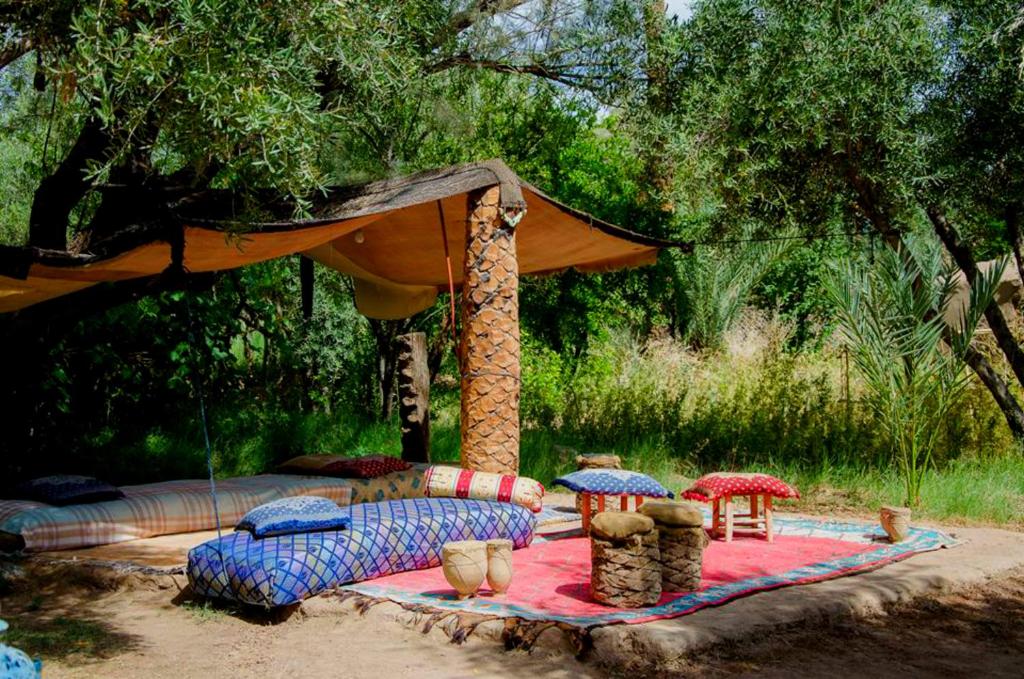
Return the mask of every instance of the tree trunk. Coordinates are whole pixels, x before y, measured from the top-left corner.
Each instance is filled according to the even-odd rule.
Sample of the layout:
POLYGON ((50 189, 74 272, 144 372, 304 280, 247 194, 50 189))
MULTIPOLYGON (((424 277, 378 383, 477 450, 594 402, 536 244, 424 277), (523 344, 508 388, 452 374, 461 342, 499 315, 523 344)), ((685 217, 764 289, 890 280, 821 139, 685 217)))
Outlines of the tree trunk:
POLYGON ((397 357, 395 349, 395 337, 406 330, 408 321, 390 321, 371 319, 367 319, 375 339, 378 355, 378 385, 377 395, 379 399, 378 419, 382 421, 389 420, 393 413, 397 357))
POLYGON ((1015 206, 1007 207, 1005 222, 1006 220, 1007 233, 1014 257, 1015 262, 1019 278, 1024 284, 1024 260, 1022 260, 1022 251, 1024 251, 1024 239, 1022 239, 1020 220, 1021 211, 1015 206))
MULTIPOLYGON (((888 246, 896 249, 904 247, 901 235, 891 224, 887 207, 888 202, 883 189, 871 180, 864 177, 857 171, 852 155, 846 154, 846 165, 843 169, 848 182, 858 196, 857 205, 861 212, 871 223, 876 232, 880 234, 888 246)), ((985 356, 973 349, 969 349, 965 360, 988 390, 1001 411, 1008 426, 1015 438, 1024 441, 1024 411, 1011 392, 1005 382, 993 368, 985 356)))
POLYGON ((303 319, 307 321, 311 319, 313 314, 314 296, 314 261, 308 257, 299 254, 300 272, 300 282, 302 311, 303 319))
POLYGON ((399 411, 401 422, 402 448, 402 459, 411 462, 430 463, 430 409, 429 405, 430 377, 427 356, 426 333, 416 332, 402 335, 396 337, 399 404, 399 411))
POLYGON ((518 266, 514 230, 503 223, 500 214, 498 187, 470 193, 464 264, 461 349, 461 463, 464 468, 492 472, 517 474, 519 465, 520 338, 518 304, 518 266))
MULTIPOLYGON (((651 0, 644 6, 644 32, 646 52, 644 68, 647 79, 647 108, 659 116, 667 114, 672 106, 672 98, 669 89, 669 80, 671 52, 665 45, 666 23, 666 3, 662 0, 651 0)), ((671 197, 676 171, 674 161, 669 151, 669 143, 666 131, 659 125, 653 125, 653 136, 645 153, 644 164, 649 188, 643 191, 641 199, 651 210, 667 218, 675 212, 671 197)))
POLYGON ((989 391, 1002 412, 1012 435, 1019 441, 1024 440, 1024 411, 1009 390, 1005 382, 994 370, 984 356, 973 348, 969 348, 965 356, 965 360, 989 391))
POLYGON ((450 316, 446 313, 442 315, 437 333, 432 337, 428 349, 428 363, 431 385, 435 381, 439 373, 446 352, 451 351, 458 361, 457 351, 459 347, 455 344, 450 316))
MULTIPOLYGON (((977 265, 969 248, 961 239, 942 211, 935 206, 928 206, 927 213, 935 231, 959 268, 963 271, 969 285, 974 285, 978 272, 977 265)), ((1024 387, 1024 353, 1013 334, 998 304, 993 301, 985 308, 985 317, 998 346, 1004 355, 1019 383, 1024 387)))
POLYGON ((31 209, 29 229, 29 245, 45 249, 66 250, 68 222, 71 212, 89 190, 90 184, 86 174, 90 162, 100 160, 106 152, 110 139, 97 119, 91 118, 85 122, 76 141, 60 165, 47 177, 40 182, 35 192, 31 209))

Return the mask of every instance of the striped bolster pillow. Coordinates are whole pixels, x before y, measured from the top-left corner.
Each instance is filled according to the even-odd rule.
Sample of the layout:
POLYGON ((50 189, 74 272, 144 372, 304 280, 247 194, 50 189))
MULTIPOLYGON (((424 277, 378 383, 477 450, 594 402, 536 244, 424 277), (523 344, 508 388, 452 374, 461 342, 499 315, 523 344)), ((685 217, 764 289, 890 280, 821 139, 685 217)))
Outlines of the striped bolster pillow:
POLYGON ((426 497, 449 497, 507 502, 522 506, 534 512, 542 511, 544 488, 542 484, 527 477, 481 472, 445 466, 431 466, 425 473, 426 497))

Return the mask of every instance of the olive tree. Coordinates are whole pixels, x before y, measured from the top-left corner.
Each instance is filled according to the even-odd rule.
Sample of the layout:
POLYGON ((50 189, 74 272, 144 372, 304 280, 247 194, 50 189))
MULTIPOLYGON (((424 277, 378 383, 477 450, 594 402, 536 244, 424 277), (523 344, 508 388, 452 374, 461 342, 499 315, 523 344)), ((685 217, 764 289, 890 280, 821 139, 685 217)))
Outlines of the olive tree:
MULTIPOLYGON (((723 227, 753 219, 767 228, 790 225, 808 235, 869 230, 893 248, 901 248, 907 234, 922 229, 936 233, 969 282, 977 279, 977 259, 1013 249, 1020 267, 1020 223, 1024 190, 1024 96, 1019 69, 1023 32, 1010 23, 1019 6, 1007 0, 952 2, 917 0, 807 0, 703 0, 694 4, 692 17, 677 26, 671 80, 672 104, 661 115, 676 129, 677 183, 683 195, 712 210, 723 227)), ((1002 376, 980 352, 969 346, 964 357, 994 396, 1015 435, 1024 438, 1024 413, 1002 376)), ((1024 354, 997 305, 988 305, 984 315, 1013 378, 1024 386, 1024 354)))

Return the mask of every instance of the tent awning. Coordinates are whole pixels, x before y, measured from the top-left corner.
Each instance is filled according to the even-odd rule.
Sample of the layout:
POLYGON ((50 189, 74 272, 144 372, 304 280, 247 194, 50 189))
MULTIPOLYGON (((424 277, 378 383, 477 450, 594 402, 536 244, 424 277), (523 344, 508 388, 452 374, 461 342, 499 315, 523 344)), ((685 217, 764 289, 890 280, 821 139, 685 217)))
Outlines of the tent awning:
MULTIPOLYGON (((357 307, 365 315, 377 318, 403 318, 430 306, 448 283, 443 232, 447 234, 455 285, 460 286, 470 192, 499 185, 502 210, 525 213, 515 230, 521 275, 552 273, 572 267, 592 273, 652 263, 662 247, 684 247, 688 244, 646 237, 599 220, 560 203, 520 180, 502 161, 491 161, 430 171, 330 192, 314 211, 313 219, 246 225, 242 233, 232 221, 192 213, 174 215, 183 230, 185 268, 192 272, 208 272, 235 268, 299 252, 355 279, 357 307)), ((164 229, 134 234, 130 243, 95 253, 79 254, 45 252, 27 248, 5 248, 0 259, 0 312, 11 312, 103 282, 119 281, 161 274, 172 263, 171 245, 164 229)))

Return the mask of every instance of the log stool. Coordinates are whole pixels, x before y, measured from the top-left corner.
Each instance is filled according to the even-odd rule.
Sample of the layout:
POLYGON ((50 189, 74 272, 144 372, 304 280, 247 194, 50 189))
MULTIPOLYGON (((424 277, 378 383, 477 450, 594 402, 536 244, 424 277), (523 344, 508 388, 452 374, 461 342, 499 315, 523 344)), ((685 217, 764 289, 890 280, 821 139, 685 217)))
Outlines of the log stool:
POLYGON ((661 597, 662 587, 658 532, 652 519, 646 516, 631 512, 605 512, 597 514, 591 525, 591 576, 590 589, 592 598, 602 604, 623 608, 636 608, 656 604, 661 597))
POLYGON ((723 536, 726 542, 731 542, 738 531, 751 532, 757 535, 764 535, 769 543, 773 542, 774 535, 772 498, 800 498, 799 493, 794 487, 775 477, 765 474, 716 472, 702 477, 683 493, 683 498, 713 503, 711 537, 723 536), (735 512, 733 497, 748 497, 749 511, 745 514, 735 512))
MULTIPOLYGON (((610 454, 582 454, 576 456, 576 470, 597 469, 621 469, 621 459, 618 455, 610 454)), ((591 497, 589 513, 591 515, 608 510, 614 511, 614 506, 606 508, 599 507, 597 501, 597 497, 591 497)), ((577 513, 583 514, 583 495, 577 492, 575 503, 577 513)))
POLYGON ((703 516, 699 508, 687 503, 664 501, 651 501, 642 506, 640 513, 653 519, 659 536, 660 561, 662 570, 662 591, 667 592, 691 592, 700 588, 704 549, 710 541, 703 527, 703 516))

